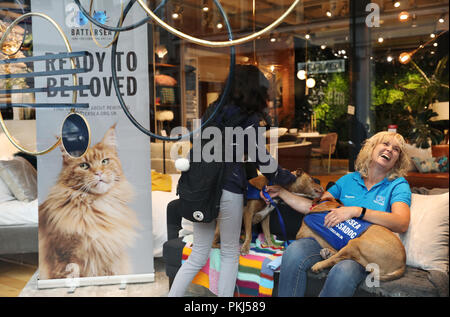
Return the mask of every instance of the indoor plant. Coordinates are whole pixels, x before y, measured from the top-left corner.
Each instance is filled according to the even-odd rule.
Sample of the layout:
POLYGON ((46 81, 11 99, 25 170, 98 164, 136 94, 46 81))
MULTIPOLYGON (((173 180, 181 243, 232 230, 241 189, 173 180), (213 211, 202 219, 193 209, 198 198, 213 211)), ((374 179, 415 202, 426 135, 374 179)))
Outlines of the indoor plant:
POLYGON ((440 130, 433 128, 430 119, 438 115, 429 106, 436 101, 440 91, 443 88, 448 90, 449 86, 444 81, 444 71, 447 65, 448 55, 439 61, 432 75, 428 77, 425 73, 413 60, 410 64, 416 69, 418 73, 408 73, 405 79, 400 82, 400 87, 404 93, 403 99, 405 103, 405 108, 407 111, 407 120, 409 121, 411 128, 406 136, 409 142, 420 148, 429 148, 431 144, 438 144, 442 138, 443 134, 440 130))

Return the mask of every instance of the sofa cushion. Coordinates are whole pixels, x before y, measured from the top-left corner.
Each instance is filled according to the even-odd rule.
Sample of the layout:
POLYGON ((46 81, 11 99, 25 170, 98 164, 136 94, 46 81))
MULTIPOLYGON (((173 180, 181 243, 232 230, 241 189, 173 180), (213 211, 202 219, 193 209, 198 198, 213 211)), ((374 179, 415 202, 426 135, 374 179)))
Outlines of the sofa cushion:
POLYGON ((37 198, 37 173, 32 164, 22 157, 16 157, 12 160, 4 161, 0 161, 0 176, 7 185, 16 198, 21 201, 31 201, 37 198))
POLYGON ((418 171, 421 173, 439 172, 439 165, 436 161, 436 159, 432 157, 433 158, 421 159, 416 157, 412 157, 412 161, 418 171))
POLYGON ((13 194, 10 190, 6 183, 3 181, 1 177, 0 178, 0 203, 6 202, 7 201, 14 200, 15 198, 13 194))
POLYGON ((432 157, 432 148, 430 147, 426 149, 422 149, 410 144, 406 144, 405 147, 405 151, 407 155, 411 158, 410 170, 408 171, 418 171, 418 170, 412 159, 413 157, 418 159, 420 160, 424 160, 431 159, 432 157))
POLYGON ((448 249, 449 229, 449 192, 438 195, 428 195, 412 194, 411 205, 411 214, 409 228, 407 232, 399 235, 405 247, 407 258, 407 265, 426 270, 436 270, 448 273, 449 265, 449 253, 448 249))

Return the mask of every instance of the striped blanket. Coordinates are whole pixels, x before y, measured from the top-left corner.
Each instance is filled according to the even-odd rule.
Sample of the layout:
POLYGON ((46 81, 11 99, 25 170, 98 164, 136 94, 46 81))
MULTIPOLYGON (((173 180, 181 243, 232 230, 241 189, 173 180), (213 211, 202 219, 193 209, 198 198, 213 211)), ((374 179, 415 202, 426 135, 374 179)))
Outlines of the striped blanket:
MULTIPOLYGON (((284 249, 282 241, 274 240, 275 247, 270 247, 265 244, 264 234, 260 234, 252 244, 249 254, 245 256, 240 256, 239 262, 239 266, 236 284, 236 290, 234 296, 239 297, 268 297, 272 296, 273 284, 274 284, 273 277, 274 272, 266 265, 282 255, 284 249)), ((192 283, 206 287, 217 296, 218 292, 218 285, 220 269, 220 249, 212 249, 208 260, 204 267, 199 272, 193 280, 192 283)), ((188 258, 192 251, 192 242, 187 239, 182 255, 182 263, 188 258)))

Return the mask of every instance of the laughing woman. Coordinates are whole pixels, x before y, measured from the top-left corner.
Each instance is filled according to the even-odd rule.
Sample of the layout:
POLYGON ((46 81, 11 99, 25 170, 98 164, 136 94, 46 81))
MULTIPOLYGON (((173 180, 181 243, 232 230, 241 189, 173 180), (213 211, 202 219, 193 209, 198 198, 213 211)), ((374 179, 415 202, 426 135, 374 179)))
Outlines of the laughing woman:
MULTIPOLYGON (((382 225, 394 232, 402 233, 408 229, 410 218, 411 191, 409 185, 404 177, 409 167, 409 159, 404 151, 405 141, 401 135, 393 132, 380 132, 366 141, 357 158, 355 166, 356 172, 348 174, 339 179, 328 191, 324 193, 321 199, 334 198, 341 200, 344 206, 330 211, 325 218, 324 225, 330 228, 346 220, 353 218, 363 219, 374 224, 382 225)), ((323 260, 320 254, 321 246, 314 238, 305 238, 294 241, 284 252, 280 269, 279 296, 304 296, 307 279, 307 271, 316 263, 323 260)), ((351 260, 343 260, 335 265, 329 272, 325 283, 319 295, 324 297, 339 296, 352 296, 360 282, 366 277, 367 273, 364 267, 355 261, 351 260)), ((271 197, 278 196, 293 208, 300 212, 305 213, 305 200, 301 197, 294 197, 288 192, 277 186, 267 189, 271 197)))

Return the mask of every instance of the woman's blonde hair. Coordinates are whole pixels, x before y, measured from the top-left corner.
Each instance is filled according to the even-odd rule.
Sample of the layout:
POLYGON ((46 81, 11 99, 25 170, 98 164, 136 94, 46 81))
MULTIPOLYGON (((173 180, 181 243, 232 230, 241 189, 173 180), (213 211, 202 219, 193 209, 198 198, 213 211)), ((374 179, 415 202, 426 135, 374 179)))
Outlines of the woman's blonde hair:
POLYGON ((376 134, 365 141, 362 148, 357 157, 355 164, 355 170, 359 172, 362 177, 368 177, 368 173, 370 164, 372 160, 372 153, 374 149, 378 144, 394 139, 398 142, 400 146, 400 150, 399 157, 393 168, 388 172, 387 177, 389 180, 393 180, 399 177, 402 177, 406 175, 409 169, 410 163, 410 159, 405 152, 405 145, 406 143, 403 137, 399 134, 395 132, 382 131, 376 134))

